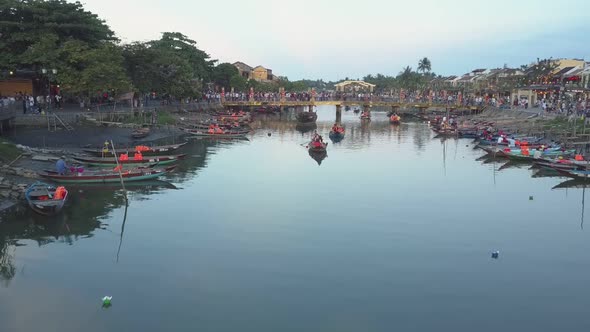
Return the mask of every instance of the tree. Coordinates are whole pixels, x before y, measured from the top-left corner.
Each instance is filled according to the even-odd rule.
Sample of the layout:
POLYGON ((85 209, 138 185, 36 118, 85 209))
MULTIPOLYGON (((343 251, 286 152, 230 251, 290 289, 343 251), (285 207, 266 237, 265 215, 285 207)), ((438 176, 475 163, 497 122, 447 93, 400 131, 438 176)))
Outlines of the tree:
POLYGON ((64 0, 3 0, 0 6, 0 17, 2 37, 0 39, 0 69, 23 69, 37 71, 44 67, 50 68, 58 66, 64 59, 59 56, 59 50, 67 42, 73 40, 81 41, 92 47, 97 47, 102 43, 116 41, 113 31, 100 19, 94 14, 85 10, 80 2, 71 3, 64 0))
POLYGON ((420 71, 424 74, 431 71, 431 64, 430 60, 426 57, 420 59, 418 65, 418 71, 420 71))
POLYGON ((91 48, 86 43, 79 41, 70 41, 65 43, 60 53, 65 62, 60 68, 58 76, 63 89, 72 94, 88 97, 96 96, 105 91, 116 94, 123 92, 128 92, 131 88, 131 84, 123 65, 124 60, 120 48, 110 43, 106 43, 97 47, 91 48))
POLYGON ((227 92, 231 87, 231 79, 235 76, 241 77, 237 68, 233 65, 229 63, 222 63, 213 68, 211 77, 213 82, 218 86, 224 87, 227 92))
POLYGON ((177 32, 164 32, 160 40, 155 40, 144 43, 136 43, 125 45, 123 54, 125 59, 125 66, 134 86, 143 92, 155 91, 162 95, 170 95, 176 97, 190 97, 198 95, 201 91, 202 83, 210 80, 215 61, 210 59, 208 54, 196 47, 196 42, 177 32))
POLYGON ((248 87, 248 80, 242 76, 240 75, 235 75, 230 78, 230 87, 235 89, 233 90, 236 91, 246 91, 248 87))

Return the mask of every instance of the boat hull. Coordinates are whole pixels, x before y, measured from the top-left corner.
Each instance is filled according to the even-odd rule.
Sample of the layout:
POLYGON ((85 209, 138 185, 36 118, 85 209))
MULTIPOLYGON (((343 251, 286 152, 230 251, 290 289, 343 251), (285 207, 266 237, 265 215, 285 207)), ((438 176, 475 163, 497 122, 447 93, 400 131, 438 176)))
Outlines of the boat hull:
POLYGON ((59 183, 109 183, 120 182, 122 177, 124 182, 139 181, 155 179, 171 171, 175 167, 170 167, 163 169, 137 170, 130 172, 123 172, 120 176, 118 172, 110 172, 102 174, 98 173, 94 173, 89 175, 62 175, 45 173, 40 175, 43 177, 59 183))

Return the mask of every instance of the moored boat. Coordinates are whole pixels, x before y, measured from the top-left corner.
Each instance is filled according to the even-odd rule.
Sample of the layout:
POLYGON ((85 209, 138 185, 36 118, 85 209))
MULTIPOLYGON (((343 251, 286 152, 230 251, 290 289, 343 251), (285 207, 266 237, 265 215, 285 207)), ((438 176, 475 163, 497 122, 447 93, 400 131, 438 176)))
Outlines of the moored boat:
POLYGON ((171 166, 163 169, 147 168, 140 168, 119 172, 114 170, 104 171, 86 171, 82 173, 72 173, 61 175, 54 172, 49 172, 41 173, 40 176, 61 183, 112 183, 121 181, 122 176, 124 182, 155 179, 173 170, 176 166, 171 166))
POLYGON ((113 157, 107 157, 103 158, 95 157, 74 157, 73 159, 79 162, 93 166, 110 167, 116 166, 119 164, 124 166, 127 165, 143 166, 156 164, 161 165, 165 165, 173 163, 184 158, 187 155, 185 154, 162 156, 145 156, 147 157, 140 156, 127 159, 125 155, 119 156, 118 161, 113 157))
POLYGON ((150 133, 151 131, 149 127, 143 127, 141 128, 140 128, 133 130, 132 134, 132 138, 137 139, 143 138, 147 137, 150 133))
POLYGON ((311 123, 316 121, 317 119, 317 113, 312 111, 307 111, 309 112, 301 112, 296 115, 297 121, 301 123, 311 123))
MULTIPOLYGON (((171 153, 177 150, 187 144, 189 142, 184 142, 184 143, 168 145, 156 146, 143 146, 128 147, 122 148, 118 147, 117 150, 120 153, 135 151, 140 151, 143 155, 150 156, 155 155, 159 155, 171 153)), ((95 149, 83 149, 83 152, 96 156, 103 157, 114 157, 112 150, 106 149, 97 148, 95 149)))
POLYGON ((248 130, 239 131, 235 131, 227 130, 219 132, 210 132, 209 130, 197 129, 190 129, 186 128, 182 130, 190 135, 202 137, 223 138, 242 138, 246 136, 249 132, 248 130))
POLYGON ((68 192, 66 188, 62 186, 55 187, 42 182, 36 182, 27 189, 25 193, 25 197, 30 208, 36 213, 47 216, 52 216, 58 214, 62 209, 68 197, 68 192))

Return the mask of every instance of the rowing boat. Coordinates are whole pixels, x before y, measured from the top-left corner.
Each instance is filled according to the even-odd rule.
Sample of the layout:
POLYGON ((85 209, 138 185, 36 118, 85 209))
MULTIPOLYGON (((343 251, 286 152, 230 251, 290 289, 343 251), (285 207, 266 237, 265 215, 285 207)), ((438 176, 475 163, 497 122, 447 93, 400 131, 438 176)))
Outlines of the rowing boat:
POLYGON ((225 131, 221 133, 211 133, 207 130, 203 130, 195 129, 183 128, 185 129, 181 129, 188 134, 195 136, 203 137, 220 138, 242 138, 246 136, 249 132, 250 131, 225 131))
POLYGON ((61 183, 108 183, 119 182, 122 176, 124 182, 148 180, 157 178, 173 170, 176 166, 171 166, 163 169, 140 168, 124 171, 120 173, 116 171, 101 171, 93 172, 73 173, 63 175, 57 174, 53 172, 49 173, 41 173, 40 176, 61 183))
POLYGON ((344 131, 338 132, 340 131, 330 131, 329 134, 329 138, 334 142, 341 142, 345 135, 344 131))
POLYGON ((144 127, 140 128, 133 130, 132 134, 132 138, 137 139, 143 138, 147 137, 150 133, 150 131, 151 131, 149 127, 144 127))
POLYGON ((308 146, 308 150, 311 152, 326 152, 326 150, 328 143, 315 141, 316 142, 310 142, 308 146))
POLYGON ((187 154, 179 154, 181 155, 158 156, 148 156, 144 158, 138 159, 124 159, 118 158, 118 164, 114 157, 107 157, 103 158, 95 157, 74 157, 73 159, 79 162, 81 162, 92 166, 109 167, 117 166, 119 164, 125 166, 125 165, 146 166, 152 165, 156 163, 160 165, 165 165, 173 163, 179 160, 184 158, 187 154))
POLYGON ((297 114, 296 117, 298 122, 303 123, 308 123, 315 122, 317 119, 317 113, 312 111, 313 112, 302 112, 297 114))
MULTIPOLYGON (((166 154, 177 150, 189 142, 185 142, 183 143, 170 145, 154 146, 140 146, 121 148, 117 148, 118 151, 124 153, 126 152, 139 151, 145 156, 166 154)), ((83 149, 83 152, 97 156, 102 157, 114 157, 113 152, 109 150, 106 151, 100 148, 94 149, 83 149)))
POLYGON ((42 182, 36 182, 27 189, 25 193, 25 197, 30 208, 36 213, 47 216, 52 216, 58 214, 62 209, 68 197, 68 191, 63 187, 55 187, 42 182))

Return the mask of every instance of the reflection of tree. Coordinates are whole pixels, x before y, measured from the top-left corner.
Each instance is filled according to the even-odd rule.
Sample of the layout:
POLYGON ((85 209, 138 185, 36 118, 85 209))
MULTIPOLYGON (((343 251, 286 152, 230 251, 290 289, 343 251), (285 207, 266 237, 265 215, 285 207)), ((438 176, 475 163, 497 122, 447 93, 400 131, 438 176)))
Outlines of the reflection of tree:
POLYGON ((413 132, 413 141, 415 146, 418 151, 424 151, 426 143, 426 142, 430 140, 430 130, 431 129, 426 126, 415 126, 413 132))
MULTIPOLYGON (((30 209, 24 209, 14 214, 5 216, 0 224, 0 280, 7 284, 14 277, 16 270, 14 259, 15 248, 20 245, 19 240, 33 240, 40 246, 56 242, 71 244, 80 239, 92 237, 95 229, 104 229, 101 219, 108 215, 112 210, 125 205, 125 196, 118 186, 71 186, 67 187, 70 192, 69 199, 61 214, 50 218, 34 214, 30 209)), ((127 189, 134 198, 140 199, 164 188, 157 180, 152 183, 145 183, 141 186, 130 185, 127 189)))

